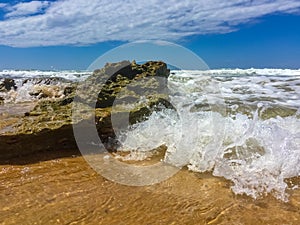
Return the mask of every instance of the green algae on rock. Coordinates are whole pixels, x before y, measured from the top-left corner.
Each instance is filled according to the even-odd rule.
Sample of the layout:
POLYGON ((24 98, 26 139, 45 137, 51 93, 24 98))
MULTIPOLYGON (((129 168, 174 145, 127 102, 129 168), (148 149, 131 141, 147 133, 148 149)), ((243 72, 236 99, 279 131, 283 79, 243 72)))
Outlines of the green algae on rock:
MULTIPOLYGON (((135 62, 123 61, 118 63, 107 63, 104 68, 96 70, 82 85, 77 86, 79 83, 72 83, 63 86, 64 98, 52 98, 41 99, 36 102, 34 108, 26 113, 22 116, 11 116, 16 122, 10 125, 10 129, 5 129, 5 125, 0 133, 0 159, 7 159, 18 156, 27 155, 39 151, 58 149, 72 149, 76 148, 76 142, 73 133, 73 123, 83 123, 88 118, 89 114, 84 112, 91 110, 95 110, 95 124, 102 141, 105 142, 115 137, 113 128, 111 118, 127 119, 132 124, 146 119, 148 115, 160 105, 167 107, 172 107, 168 101, 167 80, 170 72, 165 63, 160 61, 151 61, 141 65, 135 62), (72 108, 79 107, 81 112, 77 115, 72 114, 72 108), (129 114, 129 118, 123 117, 129 114)), ((9 86, 13 89, 13 84, 9 86)), ((43 90, 40 90, 43 96, 43 90)))

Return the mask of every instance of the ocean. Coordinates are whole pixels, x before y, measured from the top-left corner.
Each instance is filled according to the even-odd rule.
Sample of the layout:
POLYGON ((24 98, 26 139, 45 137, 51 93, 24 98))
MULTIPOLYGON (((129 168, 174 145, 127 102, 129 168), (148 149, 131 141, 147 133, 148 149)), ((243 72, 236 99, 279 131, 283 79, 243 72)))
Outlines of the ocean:
MULTIPOLYGON (((244 193, 255 198, 266 192, 272 192, 280 199, 285 200, 287 184, 283 181, 287 178, 300 176, 300 70, 280 69, 218 69, 220 70, 195 71, 173 70, 168 80, 168 86, 170 97, 170 101, 176 110, 167 109, 152 114, 147 121, 135 125, 125 134, 120 135, 119 139, 123 140, 123 148, 131 149, 135 152, 143 152, 165 144, 168 148, 164 159, 170 163, 180 167, 187 166, 191 170, 197 172, 211 171, 216 176, 224 177, 234 183, 232 190, 238 194, 244 193)), ((50 97, 55 98, 62 97, 61 88, 56 88, 66 83, 83 81, 92 73, 87 71, 40 71, 30 70, 26 71, 2 70, 0 74, 0 80, 7 78, 13 79, 15 83, 11 91, 0 93, 5 103, 14 103, 37 100, 38 95, 32 93, 40 87, 47 87, 56 93, 50 97)))
MULTIPOLYGON (((290 196, 299 191, 300 164, 300 70, 282 69, 223 69, 202 71, 190 70, 172 70, 168 80, 168 88, 169 98, 172 108, 161 107, 158 111, 152 113, 145 121, 129 126, 127 130, 116 134, 120 143, 118 157, 125 161, 140 161, 144 160, 153 154, 152 150, 164 145, 168 148, 161 160, 177 167, 182 168, 179 177, 187 173, 186 169, 199 177, 199 183, 211 182, 210 178, 205 178, 204 174, 208 174, 215 179, 223 179, 215 182, 226 183, 226 189, 235 196, 247 196, 254 201, 270 196, 280 202, 290 202, 290 196), (120 153, 130 150, 130 154, 125 156, 120 153)), ((50 93, 47 98, 63 98, 65 94, 61 90, 67 83, 75 83, 84 81, 92 73, 87 71, 26 71, 2 70, 0 74, 0 96, 3 102, 0 106, 0 113, 4 112, 5 105, 16 104, 35 101, 41 98, 40 87, 47 88, 50 93), (3 88, 5 79, 13 79, 13 83, 8 91, 1 91, 1 82, 3 88)), ((37 167, 32 166, 37 173, 28 176, 39 176, 37 167)), ((63 164, 76 166, 76 161, 63 164)), ((273 212, 279 212, 282 206, 278 206, 273 212)), ((7 172, 2 167, 2 176, 7 172)), ((27 173, 16 167, 16 171, 27 173)), ((190 185, 195 185, 194 179, 190 185)), ((176 185, 182 185, 177 180, 176 185)), ((48 162, 46 167, 52 166, 48 162)), ((189 186, 186 182, 183 186, 189 186)), ((53 162, 54 167, 58 165, 53 162)))
POLYGON ((215 176, 224 177, 232 182, 231 190, 236 194, 245 194, 254 198, 270 193, 280 200, 287 201, 288 197, 286 192, 288 188, 297 189, 297 185, 288 186, 285 179, 300 176, 300 70, 263 69, 233 70, 222 69, 224 70, 198 71, 176 71, 169 77, 168 84, 170 92, 170 101, 176 110, 168 109, 153 113, 148 120, 142 123, 133 125, 129 132, 121 134, 119 139, 123 140, 121 148, 134 150, 129 159, 141 159, 141 153, 165 144, 168 148, 164 160, 179 167, 187 166, 193 172, 211 172, 215 176))

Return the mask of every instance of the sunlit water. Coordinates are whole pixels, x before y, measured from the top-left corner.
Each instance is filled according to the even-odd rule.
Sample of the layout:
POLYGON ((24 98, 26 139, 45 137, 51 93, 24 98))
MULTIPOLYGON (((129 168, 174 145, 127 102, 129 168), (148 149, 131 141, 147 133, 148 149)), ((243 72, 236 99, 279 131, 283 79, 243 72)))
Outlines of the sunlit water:
MULTIPOLYGON (((13 162, 19 164, 28 163, 24 165, 0 165, 0 172, 0 220, 1 224, 267 224, 298 224, 300 219, 299 211, 300 203, 300 192, 296 190, 292 192, 289 203, 284 203, 269 196, 262 199, 256 200, 243 196, 235 196, 230 190, 231 182, 215 177, 208 173, 201 174, 190 172, 184 169, 168 180, 152 186, 137 187, 121 185, 104 179, 87 165, 82 157, 70 157, 54 159, 38 162, 33 162, 34 157, 13 162)), ((47 158, 47 153, 43 153, 43 157, 47 158)), ((40 159, 40 155, 35 157, 40 159)))
MULTIPOLYGON (((300 96, 300 71, 267 70, 221 71, 205 73, 198 71, 178 71, 169 78, 170 101, 176 110, 163 108, 152 114, 147 121, 137 124, 117 135, 122 144, 119 150, 130 154, 119 153, 118 158, 135 163, 151 158, 152 150, 162 145, 167 146, 166 152, 160 159, 182 168, 174 177, 155 185, 139 187, 121 185, 105 179, 91 169, 79 153, 73 150, 65 151, 43 152, 30 156, 0 162, 0 224, 300 224, 300 192, 298 187, 300 183, 300 123, 299 118, 300 96)), ((7 115, 7 110, 2 107, 7 115)))

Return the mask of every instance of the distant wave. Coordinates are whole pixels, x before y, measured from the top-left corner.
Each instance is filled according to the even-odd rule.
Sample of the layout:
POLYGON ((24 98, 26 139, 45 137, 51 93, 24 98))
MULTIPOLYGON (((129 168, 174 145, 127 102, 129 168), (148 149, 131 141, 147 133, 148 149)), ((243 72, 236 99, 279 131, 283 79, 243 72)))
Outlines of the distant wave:
MULTIPOLYGON (((238 99, 244 101, 251 100, 253 104, 266 98, 273 103, 287 106, 300 107, 300 101, 299 97, 300 89, 300 69, 296 70, 290 69, 259 69, 252 68, 248 69, 218 69, 201 71, 195 70, 171 70, 172 74, 169 79, 169 85, 178 85, 177 89, 193 89, 193 91, 199 92, 199 87, 205 86, 213 81, 220 83, 219 87, 222 94, 222 98, 238 99), (190 81, 185 83, 185 79, 190 81), (273 75, 274 79, 271 78, 273 75)), ((77 71, 73 70, 53 71, 29 70, 2 70, 0 73, 0 86, 5 78, 13 79, 15 84, 15 90, 0 93, 0 97, 4 98, 4 102, 14 102, 34 100, 38 95, 36 90, 40 91, 41 88, 47 87, 47 89, 62 89, 69 85, 68 83, 83 81, 93 73, 90 71, 77 71)))
MULTIPOLYGON (((171 70, 178 74, 188 72, 190 76, 191 74, 200 75, 216 75, 225 76, 227 75, 234 76, 260 75, 265 76, 287 76, 300 75, 300 69, 285 69, 275 68, 255 69, 257 68, 241 69, 238 68, 234 69, 216 69, 200 71, 196 70, 171 70)), ((0 78, 13 78, 11 79, 33 78, 40 77, 38 78, 53 77, 63 78, 68 80, 79 81, 84 79, 93 73, 90 71, 63 70, 59 71, 53 71, 31 70, 0 70, 0 78)))
POLYGON ((78 71, 72 70, 52 71, 31 70, 3 70, 1 71, 0 72, 0 79, 3 78, 21 79, 24 78, 54 78, 52 77, 63 78, 69 80, 75 81, 79 81, 91 75, 92 72, 88 71, 78 71))
POLYGON ((188 74, 207 75, 227 75, 234 76, 253 75, 273 76, 287 76, 300 75, 300 69, 278 69, 274 68, 254 69, 256 68, 242 69, 237 68, 235 69, 216 69, 200 71, 198 70, 181 70, 183 73, 188 71, 190 73, 188 74))

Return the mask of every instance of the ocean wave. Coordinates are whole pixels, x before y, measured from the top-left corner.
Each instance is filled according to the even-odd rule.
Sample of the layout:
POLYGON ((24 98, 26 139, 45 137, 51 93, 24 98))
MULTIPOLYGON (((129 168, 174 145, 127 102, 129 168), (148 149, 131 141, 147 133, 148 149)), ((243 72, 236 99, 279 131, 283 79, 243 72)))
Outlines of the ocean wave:
POLYGON ((185 73, 199 75, 210 75, 229 76, 250 76, 254 75, 269 76, 300 76, 300 69, 287 69, 267 68, 259 69, 255 68, 243 69, 235 68, 237 69, 220 69, 202 70, 204 71, 196 70, 187 70, 175 71, 178 73, 185 73))
POLYGON ((266 76, 255 75, 247 76, 211 76, 198 71, 174 71, 169 79, 170 101, 176 110, 166 109, 155 112, 145 121, 131 126, 128 130, 119 132, 118 137, 121 144, 119 151, 130 151, 130 159, 142 160, 141 156, 149 157, 148 153, 162 145, 167 146, 167 150, 163 160, 178 167, 186 166, 191 170, 197 172, 205 172, 210 171, 215 176, 224 177, 232 182, 232 191, 237 194, 245 194, 254 198, 270 194, 284 201, 288 201, 288 188, 298 188, 297 184, 291 187, 287 184, 286 179, 300 176, 300 89, 300 76, 296 74, 292 76, 278 76, 274 74, 266 76))
MULTIPOLYGON (((119 139, 121 143, 120 151, 131 151, 130 160, 140 160, 141 155, 148 156, 147 152, 160 146, 167 146, 167 151, 163 160, 178 167, 182 167, 186 166, 191 170, 197 172, 212 172, 214 176, 223 177, 233 182, 232 189, 235 194, 245 194, 254 198, 258 198, 267 194, 271 194, 280 200, 287 201, 288 197, 287 191, 289 187, 285 179, 300 176, 300 156, 299 152, 300 146, 300 120, 294 116, 282 118, 282 117, 271 118, 266 120, 257 117, 251 118, 242 114, 238 114, 234 117, 227 117, 215 112, 201 112, 193 113, 187 110, 180 113, 167 109, 152 114, 147 121, 134 125, 125 133, 119 134, 119 139)), ((290 188, 298 188, 296 185, 290 188)))
POLYGON ((76 81, 80 81, 86 78, 91 75, 92 72, 88 71, 77 71, 73 70, 57 71, 51 71, 31 70, 3 70, 1 71, 0 72, 0 78, 23 79, 21 78, 52 78, 54 77, 59 78, 63 78, 67 80, 76 81))

